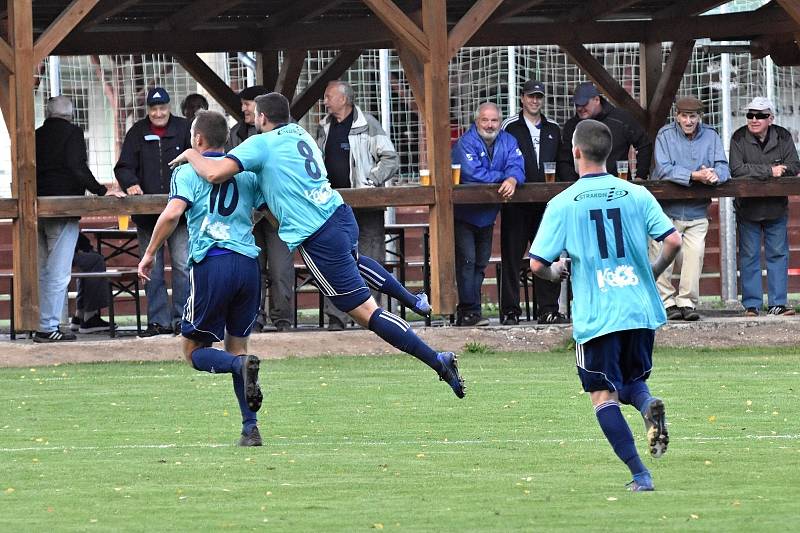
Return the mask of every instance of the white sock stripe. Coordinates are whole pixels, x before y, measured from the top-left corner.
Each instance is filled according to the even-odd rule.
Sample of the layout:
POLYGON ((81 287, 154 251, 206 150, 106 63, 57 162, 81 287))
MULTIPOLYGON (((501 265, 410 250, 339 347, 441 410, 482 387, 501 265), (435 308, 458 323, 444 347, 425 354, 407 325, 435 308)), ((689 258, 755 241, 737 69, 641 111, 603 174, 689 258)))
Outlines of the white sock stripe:
POLYGON ((364 280, 372 287, 375 289, 380 289, 382 286, 382 282, 375 279, 372 274, 364 270, 359 265, 359 272, 364 280))
POLYGON ((386 278, 380 275, 380 274, 364 265, 359 263, 359 269, 367 272, 371 275, 378 279, 380 283, 384 283, 386 280, 386 278))
POLYGON ((596 413, 608 407, 616 406, 619 407, 619 403, 613 400, 609 400, 600 404, 595 407, 595 411, 596 413))
POLYGON ((333 296, 337 295, 336 292, 327 280, 322 275, 318 268, 308 253, 307 253, 301 245, 299 249, 302 257, 306 265, 317 283, 321 291, 327 296, 333 296))
POLYGON ((382 310, 381 314, 378 316, 394 323, 403 329, 403 331, 407 331, 410 327, 408 323, 401 318, 384 310, 382 310))

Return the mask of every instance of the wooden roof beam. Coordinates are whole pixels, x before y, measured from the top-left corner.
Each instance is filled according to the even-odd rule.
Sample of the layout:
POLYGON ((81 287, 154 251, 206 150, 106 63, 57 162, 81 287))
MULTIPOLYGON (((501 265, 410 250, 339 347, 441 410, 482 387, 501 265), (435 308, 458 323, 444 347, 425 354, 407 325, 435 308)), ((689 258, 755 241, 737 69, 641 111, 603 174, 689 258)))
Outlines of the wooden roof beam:
POLYGON ((34 45, 34 62, 38 63, 48 56, 55 48, 89 13, 97 4, 99 0, 73 0, 65 9, 46 29, 38 38, 34 45))
POLYGON ((511 17, 515 16, 537 5, 544 3, 545 0, 506 0, 500 8, 495 11, 490 20, 493 22, 499 22, 511 17))
POLYGON ((427 59, 430 54, 430 50, 428 38, 421 28, 415 23, 391 0, 362 0, 393 34, 402 43, 406 46, 419 58, 423 61, 427 59))
POLYGON ((185 53, 174 53, 170 55, 173 55, 181 65, 200 85, 204 87, 213 98, 224 108, 226 112, 233 116, 238 120, 242 120, 241 102, 238 96, 200 57, 195 54, 185 53))
POLYGON ((327 84, 331 81, 339 79, 361 55, 362 50, 342 50, 325 67, 305 89, 293 99, 291 106, 291 116, 297 119, 305 115, 311 107, 323 97, 327 84))
POLYGON ((269 27, 286 27, 295 24, 302 23, 320 16, 326 12, 339 6, 345 0, 330 0, 326 1, 314 0, 296 0, 273 14, 266 20, 269 27))
POLYGON ((673 43, 670 54, 666 62, 664 70, 659 80, 653 97, 648 106, 648 131, 653 139, 663 124, 678 90, 687 66, 693 52, 695 40, 681 41, 673 43))
POLYGON ((648 123, 648 118, 645 111, 602 65, 585 47, 579 44, 564 44, 560 47, 570 58, 608 97, 612 103, 630 112, 637 121, 645 128, 648 123))
POLYGON ((426 100, 425 95, 424 66, 422 61, 409 51, 402 47, 401 45, 395 44, 395 48, 398 54, 405 75, 408 81, 418 109, 421 116, 425 117, 426 100))
POLYGON ((653 14, 654 19, 659 20, 677 18, 685 16, 690 16, 699 15, 726 3, 731 0, 679 0, 670 6, 659 11, 653 14))
POLYGON ((14 68, 14 55, 13 50, 6 40, 0 37, 0 64, 7 69, 12 73, 14 68))
POLYGON ((596 20, 612 13, 620 11, 638 2, 640 0, 589 0, 591 1, 581 3, 564 16, 559 19, 559 21, 567 23, 587 22, 596 20))
POLYGON ((277 81, 274 90, 284 95, 290 102, 293 100, 299 78, 302 72, 303 67, 307 54, 306 50, 300 50, 294 49, 285 51, 284 59, 279 72, 277 81))
POLYGON ((187 29, 191 29, 200 25, 204 22, 221 14, 242 3, 243 0, 199 0, 191 3, 157 24, 154 28, 155 31, 166 31, 180 28, 187 29))
POLYGON ((102 23, 108 18, 112 17, 121 12, 136 4, 139 0, 101 0, 83 24, 81 24, 80 29, 84 30, 102 23))
POLYGON ((454 57, 458 51, 475 33, 488 19, 497 8, 501 4, 503 0, 478 0, 449 32, 448 39, 448 52, 450 58, 454 57))

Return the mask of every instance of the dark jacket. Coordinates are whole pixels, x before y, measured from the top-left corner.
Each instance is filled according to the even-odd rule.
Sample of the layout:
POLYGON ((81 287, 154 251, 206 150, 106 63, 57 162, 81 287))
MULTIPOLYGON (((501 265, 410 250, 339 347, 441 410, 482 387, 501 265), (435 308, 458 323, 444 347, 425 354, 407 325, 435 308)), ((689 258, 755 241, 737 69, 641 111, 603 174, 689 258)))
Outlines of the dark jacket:
POLYGON ((51 117, 45 120, 44 124, 35 131, 36 148, 37 196, 83 196, 87 190, 97 195, 104 195, 107 191, 105 186, 97 182, 87 164, 87 153, 83 131, 77 126, 64 119, 51 117))
MULTIPOLYGON (((616 174, 616 161, 628 160, 629 147, 632 146, 637 150, 636 161, 637 178, 646 179, 649 173, 653 152, 653 145, 642 126, 626 111, 616 107, 601 97, 602 109, 599 115, 593 118, 608 126, 612 134, 612 150, 607 160, 606 167, 609 173, 616 174)), ((557 171, 562 181, 573 181, 578 179, 572 156, 572 137, 580 119, 576 114, 565 124, 562 135, 561 154, 558 163, 557 171)))
MULTIPOLYGON (((115 177, 124 191, 134 185, 139 185, 145 194, 169 194, 172 171, 169 166, 169 162, 191 146, 190 125, 186 119, 170 115, 165 134, 160 138, 152 132, 148 116, 136 122, 126 134, 119 159, 114 168, 115 177)), ((150 215, 134 215, 133 220, 138 224, 154 224, 158 216, 150 215)))
MULTIPOLYGON (((730 168, 732 177, 753 177, 766 181, 772 177, 772 166, 782 164, 788 167, 783 176, 796 176, 800 171, 800 163, 791 133, 782 126, 770 125, 764 149, 744 125, 733 133, 730 144, 730 168)), ((736 198, 735 203, 737 217, 754 222, 777 219, 786 214, 788 207, 788 199, 785 195, 778 197, 758 197, 736 198)))
POLYGON ((225 145, 226 152, 242 143, 248 138, 258 133, 254 124, 250 126, 243 121, 240 121, 230 129, 229 135, 225 145))
MULTIPOLYGON (((524 183, 524 161, 515 138, 510 134, 501 130, 495 138, 491 157, 485 142, 478 133, 474 123, 452 148, 451 153, 452 163, 461 165, 461 184, 473 183, 484 184, 500 183, 511 176, 519 183, 524 183)), ((496 204, 466 204, 454 206, 454 219, 480 227, 492 226, 500 209, 500 203, 496 204)))
POLYGON ((536 154, 528 127, 526 123, 522 111, 518 115, 510 117, 503 122, 503 129, 515 137, 525 160, 525 182, 545 182, 543 162, 556 162, 560 151, 561 139, 561 131, 557 124, 547 120, 545 116, 541 115, 540 141, 538 165, 536 154))

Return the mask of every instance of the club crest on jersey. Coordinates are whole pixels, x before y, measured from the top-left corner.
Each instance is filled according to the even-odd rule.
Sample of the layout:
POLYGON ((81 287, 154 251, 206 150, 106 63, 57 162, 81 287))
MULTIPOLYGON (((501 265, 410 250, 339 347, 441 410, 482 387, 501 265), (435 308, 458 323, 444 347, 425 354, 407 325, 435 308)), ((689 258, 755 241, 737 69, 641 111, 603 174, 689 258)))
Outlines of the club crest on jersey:
POLYGON ((574 201, 579 202, 583 200, 596 199, 604 199, 608 202, 621 198, 628 195, 628 191, 614 188, 616 187, 612 187, 607 189, 596 189, 582 192, 574 197, 574 201))

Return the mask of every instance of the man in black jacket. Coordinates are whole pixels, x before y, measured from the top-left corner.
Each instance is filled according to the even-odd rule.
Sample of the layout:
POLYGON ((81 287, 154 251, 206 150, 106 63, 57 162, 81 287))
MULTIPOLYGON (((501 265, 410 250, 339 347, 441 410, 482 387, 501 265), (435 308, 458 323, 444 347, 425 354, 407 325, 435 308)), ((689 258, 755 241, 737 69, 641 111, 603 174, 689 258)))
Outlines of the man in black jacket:
POLYGON ((572 99, 577 113, 564 125, 558 171, 562 181, 574 181, 579 179, 574 167, 572 155, 572 138, 576 125, 582 120, 590 118, 604 123, 612 131, 612 150, 606 162, 607 171, 611 174, 617 174, 617 161, 628 161, 631 145, 636 151, 636 178, 648 179, 653 152, 653 144, 643 128, 627 111, 616 107, 603 98, 593 83, 585 82, 578 85, 573 93, 572 99))
MULTIPOLYGON (((169 194, 172 172, 168 165, 171 160, 191 146, 188 120, 170 114, 170 97, 167 91, 159 86, 148 90, 146 100, 148 116, 134 124, 126 134, 119 159, 114 169, 115 175, 122 188, 130 195, 147 194, 169 194)), ((158 252, 157 263, 150 280, 145 286, 148 311, 148 327, 142 336, 172 333, 181 320, 183 309, 189 290, 188 267, 188 234, 184 218, 168 241, 172 270, 172 305, 170 309, 164 274, 164 248, 158 252)), ((149 244, 158 215, 134 215, 133 219, 136 224, 139 248, 143 252, 149 244)))
MULTIPOLYGON (((86 190, 98 195, 124 196, 123 193, 111 191, 97 182, 87 164, 87 153, 82 129, 72 123, 73 115, 73 102, 64 96, 56 96, 48 100, 45 113, 46 117, 44 124, 36 130, 37 196, 83 196, 86 190)), ((71 277, 71 268, 75 247, 79 233, 79 217, 59 217, 55 218, 39 218, 38 225, 39 300, 40 315, 39 326, 33 338, 34 342, 55 342, 76 340, 75 334, 59 331, 59 325, 68 284, 71 277)))
MULTIPOLYGON (((506 203, 502 205, 501 228, 501 254, 502 260, 501 301, 502 325, 517 325, 521 314, 519 293, 521 261, 538 230, 546 205, 542 203, 506 203)), ((544 162, 556 162, 561 142, 561 131, 555 123, 548 121, 542 112, 545 97, 544 84, 535 80, 527 80, 522 89, 521 100, 522 112, 505 120, 502 127, 516 139, 525 161, 526 182, 544 182, 544 162)), ((567 319, 559 311, 558 301, 561 285, 535 276, 534 283, 536 315, 540 324, 566 323, 567 319)))

